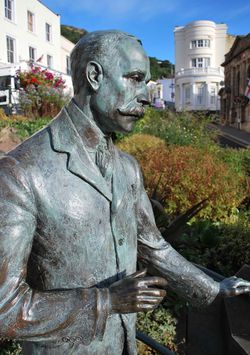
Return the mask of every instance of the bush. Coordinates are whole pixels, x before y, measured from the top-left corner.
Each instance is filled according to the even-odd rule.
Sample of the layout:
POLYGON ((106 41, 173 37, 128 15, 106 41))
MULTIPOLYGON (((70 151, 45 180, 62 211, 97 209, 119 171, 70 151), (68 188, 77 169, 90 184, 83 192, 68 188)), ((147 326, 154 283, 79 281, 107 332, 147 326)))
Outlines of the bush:
POLYGON ((178 251, 184 256, 191 261, 200 264, 225 276, 230 276, 234 274, 245 264, 250 265, 250 256, 249 252, 250 244, 250 231, 249 212, 241 212, 237 222, 231 225, 225 224, 217 224, 207 221, 198 221, 189 226, 186 231, 179 240, 178 251))
MULTIPOLYGON (((151 337, 156 341, 174 351, 178 350, 174 342, 175 340, 177 319, 174 316, 172 311, 167 309, 161 304, 157 309, 146 313, 138 313, 137 318, 137 329, 145 333, 151 337)), ((156 354, 158 353, 152 350, 143 343, 138 343, 138 353, 142 355, 147 354, 156 354)))
POLYGON ((15 341, 9 340, 4 339, 0 338, 0 355, 21 355, 22 351, 21 347, 19 343, 15 341))
POLYGON ((215 220, 230 220, 235 212, 237 207, 247 194, 247 182, 246 177, 231 171, 228 165, 219 160, 217 157, 206 151, 188 146, 176 146, 172 145, 166 146, 163 140, 149 135, 134 134, 118 143, 119 148, 133 155, 139 162, 142 168, 146 189, 150 196, 158 183, 158 198, 163 204, 169 214, 178 215, 204 199, 208 199, 208 206, 198 215, 215 220))
POLYGON ((224 148, 220 148, 217 152, 217 156, 228 165, 229 165, 231 169, 235 172, 240 174, 244 177, 246 175, 250 177, 250 149, 242 149, 224 148))
POLYGON ((144 118, 138 121, 134 129, 134 133, 140 133, 153 135, 162 139, 168 144, 173 144, 181 146, 193 146, 199 148, 204 148, 212 151, 218 148, 215 142, 217 138, 217 131, 213 130, 208 130, 207 126, 210 121, 209 118, 202 115, 196 115, 187 112, 177 113, 165 110, 157 110, 150 108, 146 110, 144 118))
POLYGON ((19 79, 21 88, 19 94, 20 106, 26 116, 31 117, 41 117, 48 116, 52 117, 56 115, 67 101, 70 99, 64 92, 65 87, 65 83, 61 76, 55 75, 46 69, 43 70, 39 67, 32 65, 29 71, 18 71, 17 75, 19 79))
POLYGON ((48 124, 51 119, 50 117, 46 117, 38 118, 31 119, 27 117, 19 115, 7 116, 4 112, 4 111, 0 109, 0 129, 7 127, 12 127, 16 129, 17 131, 18 136, 23 140, 27 138, 36 132, 41 129, 47 124, 48 124))

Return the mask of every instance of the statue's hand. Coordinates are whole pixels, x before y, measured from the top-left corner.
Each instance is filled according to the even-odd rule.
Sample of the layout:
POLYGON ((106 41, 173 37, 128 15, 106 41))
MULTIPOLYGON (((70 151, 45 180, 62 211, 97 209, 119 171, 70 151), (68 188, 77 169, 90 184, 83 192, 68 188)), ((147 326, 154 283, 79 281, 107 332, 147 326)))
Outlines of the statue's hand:
POLYGON ((160 277, 145 277, 147 270, 143 270, 135 273, 123 279, 118 281, 111 285, 109 289, 110 293, 110 299, 111 313, 132 313, 152 310, 157 307, 162 300, 166 294, 166 291, 158 288, 153 288, 153 286, 160 287, 164 287, 167 285, 167 281, 160 277))
POLYGON ((231 297, 239 295, 246 293, 250 293, 250 282, 246 280, 233 276, 225 279, 221 282, 220 283, 220 293, 222 296, 231 297))

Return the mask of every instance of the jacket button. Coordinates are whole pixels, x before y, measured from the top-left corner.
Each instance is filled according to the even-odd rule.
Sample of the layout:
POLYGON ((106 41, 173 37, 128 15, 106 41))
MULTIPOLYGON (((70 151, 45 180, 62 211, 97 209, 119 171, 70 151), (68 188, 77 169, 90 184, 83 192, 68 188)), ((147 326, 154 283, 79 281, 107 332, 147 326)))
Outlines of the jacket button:
POLYGON ((70 337, 63 337, 62 340, 64 342, 70 342, 71 341, 70 337))
POLYGON ((118 241, 118 243, 121 247, 122 246, 124 242, 124 238, 120 238, 118 241))

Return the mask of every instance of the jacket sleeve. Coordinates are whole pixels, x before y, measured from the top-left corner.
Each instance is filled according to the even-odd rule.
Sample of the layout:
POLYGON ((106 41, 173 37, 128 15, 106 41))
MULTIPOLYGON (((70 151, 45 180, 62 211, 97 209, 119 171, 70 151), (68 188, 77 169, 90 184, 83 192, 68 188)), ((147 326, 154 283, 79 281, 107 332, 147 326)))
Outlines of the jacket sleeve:
POLYGON ((142 260, 148 267, 151 270, 158 273, 162 276, 167 279, 170 288, 191 303, 196 306, 208 305, 213 301, 219 292, 219 283, 216 282, 189 262, 176 251, 169 243, 164 240, 156 226, 150 201, 143 186, 143 182, 141 174, 138 167, 137 181, 138 179, 138 197, 137 208, 138 230, 138 258, 142 260))
POLYGON ((100 290, 96 288, 83 289, 83 288, 59 290, 54 290, 42 292, 31 289, 26 282, 26 272, 27 264, 32 245, 33 237, 36 226, 36 203, 24 171, 16 160, 11 157, 5 157, 0 160, 0 337, 13 338, 22 340, 41 341, 52 341, 61 342, 66 341, 70 337, 80 337, 82 343, 89 344, 94 337, 101 339, 103 334, 107 315, 107 289, 100 290))

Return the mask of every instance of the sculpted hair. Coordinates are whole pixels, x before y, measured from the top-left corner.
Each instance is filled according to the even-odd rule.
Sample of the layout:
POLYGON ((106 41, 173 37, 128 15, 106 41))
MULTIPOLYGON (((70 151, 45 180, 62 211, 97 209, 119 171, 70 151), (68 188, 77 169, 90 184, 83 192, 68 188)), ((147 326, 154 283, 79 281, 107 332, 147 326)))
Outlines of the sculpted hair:
POLYGON ((81 38, 77 43, 71 53, 71 73, 74 91, 75 94, 78 94, 81 88, 84 84, 85 77, 84 73, 86 68, 87 63, 92 60, 96 61, 102 65, 106 63, 109 63, 115 59, 117 54, 118 49, 118 45, 123 39, 130 38, 134 39, 142 44, 140 40, 133 36, 124 32, 113 30, 108 31, 97 31, 88 33, 81 38))

